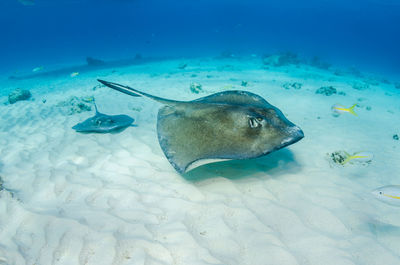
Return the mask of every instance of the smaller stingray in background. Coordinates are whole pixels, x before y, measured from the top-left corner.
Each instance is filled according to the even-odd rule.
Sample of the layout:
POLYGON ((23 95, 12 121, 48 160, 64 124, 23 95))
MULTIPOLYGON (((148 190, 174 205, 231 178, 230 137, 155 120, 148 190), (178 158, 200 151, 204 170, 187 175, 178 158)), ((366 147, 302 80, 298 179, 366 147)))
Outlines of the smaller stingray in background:
POLYGON ((190 101, 177 101, 154 96, 123 85, 102 80, 97 80, 103 84, 120 92, 136 97, 142 96, 158 102, 164 105, 158 112, 157 131, 160 147, 171 164, 179 173, 184 173, 201 165, 223 160, 242 159, 249 159, 263 156, 292 144, 302 139, 304 135, 300 128, 288 120, 279 109, 273 106, 260 96, 246 91, 225 91, 190 101))
POLYGON ((89 133, 93 132, 94 133, 108 133, 113 132, 120 131, 131 125, 135 120, 129 116, 125 115, 107 115, 99 112, 95 103, 94 102, 96 112, 93 117, 89 118, 84 121, 73 126, 72 128, 78 132, 89 133))

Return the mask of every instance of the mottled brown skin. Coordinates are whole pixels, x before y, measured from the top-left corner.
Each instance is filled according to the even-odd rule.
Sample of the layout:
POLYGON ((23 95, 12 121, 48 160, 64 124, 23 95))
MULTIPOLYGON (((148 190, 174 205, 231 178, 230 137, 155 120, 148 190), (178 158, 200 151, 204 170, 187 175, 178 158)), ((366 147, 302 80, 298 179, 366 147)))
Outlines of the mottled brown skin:
POLYGON ((158 117, 158 132, 160 144, 171 164, 180 172, 184 172, 191 163, 203 159, 245 159, 258 157, 269 153, 301 139, 302 133, 295 137, 289 129, 296 126, 288 121, 280 111, 266 102, 261 102, 255 106, 241 103, 242 104, 228 104, 215 102, 209 103, 197 103, 193 102, 190 107, 174 106, 176 107, 166 106, 160 109, 158 117), (256 119, 256 126, 250 126, 250 119, 256 119))
POLYGON ((164 104, 158 114, 157 130, 160 145, 164 153, 170 162, 178 172, 183 173, 195 167, 196 163, 207 160, 222 159, 246 159, 258 157, 292 144, 302 139, 304 135, 301 129, 286 119, 280 110, 270 104, 260 96, 246 91, 227 91, 213 94, 209 96, 186 102, 171 100, 154 96, 120 84, 99 80, 103 84, 116 90, 132 96, 144 96, 164 104))

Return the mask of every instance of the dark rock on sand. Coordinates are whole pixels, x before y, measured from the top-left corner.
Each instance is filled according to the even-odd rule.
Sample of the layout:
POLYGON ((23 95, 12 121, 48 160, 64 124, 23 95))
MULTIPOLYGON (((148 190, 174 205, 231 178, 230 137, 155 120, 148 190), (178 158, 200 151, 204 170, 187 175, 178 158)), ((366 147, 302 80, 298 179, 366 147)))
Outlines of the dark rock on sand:
POLYGON ((341 164, 345 161, 348 156, 346 153, 347 152, 341 151, 336 151, 331 153, 330 152, 329 156, 333 163, 337 164, 341 164))
POLYGON ((393 136, 394 141, 395 140, 399 140, 399 136, 396 134, 394 135, 393 136))
POLYGON ((317 89, 315 93, 318 94, 322 94, 328 96, 330 96, 334 94, 337 94, 337 90, 334 87, 330 86, 324 86, 326 87, 321 87, 318 89, 317 89))
POLYGON ((94 97, 83 97, 79 98, 75 96, 73 96, 68 99, 64 101, 60 102, 55 106, 60 107, 61 107, 61 109, 69 115, 73 115, 74 114, 92 110, 91 106, 94 101, 94 97))
POLYGON ((8 99, 10 104, 13 104, 17 102, 18 101, 24 100, 28 100, 32 96, 29 90, 25 90, 18 88, 17 88, 9 94, 8 99))
POLYGON ((358 90, 365 90, 369 88, 369 85, 366 83, 356 82, 352 84, 352 88, 358 90))
POLYGON ((191 92, 196 93, 194 94, 199 94, 202 90, 202 85, 198 83, 194 82, 192 84, 191 82, 190 88, 191 92))
POLYGON ((302 84, 297 82, 292 82, 294 83, 285 83, 281 86, 284 88, 288 90, 290 89, 294 89, 298 90, 302 88, 302 84))

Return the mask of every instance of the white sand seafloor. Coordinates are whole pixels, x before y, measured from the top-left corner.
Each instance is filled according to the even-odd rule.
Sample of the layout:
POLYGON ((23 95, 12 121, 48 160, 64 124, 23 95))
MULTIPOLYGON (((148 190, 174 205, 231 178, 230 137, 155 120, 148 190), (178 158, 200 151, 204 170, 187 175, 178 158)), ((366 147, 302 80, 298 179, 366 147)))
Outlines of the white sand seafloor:
POLYGON ((400 184, 400 142, 392 138, 395 133, 400 134, 400 90, 388 83, 347 74, 340 76, 328 71, 305 65, 263 68, 260 58, 223 60, 201 59, 165 61, 120 68, 106 69, 84 73, 72 78, 67 72, 65 76, 3 81, 0 103, 5 103, 9 92, 18 87, 30 90, 34 99, 0 106, 0 173, 5 189, 0 192, 0 264, 33 265, 62 264, 98 265, 103 264, 180 264, 301 265, 400 264, 400 207, 390 206, 375 199, 369 191, 381 186, 400 184), (288 119, 303 129, 306 137, 294 145, 258 159, 217 163, 200 167, 184 175, 178 174, 165 157, 159 145, 156 132, 157 111, 161 104, 142 98, 131 97, 105 87, 91 89, 98 84, 97 78, 125 84, 158 96, 180 100, 190 100, 224 90, 241 89, 258 94, 283 111, 288 119), (126 114, 134 117, 136 126, 115 134, 79 134, 70 127, 93 115, 94 111, 68 115, 57 104, 72 96, 94 96, 100 111, 107 114, 126 114), (325 154, 340 150, 373 152, 374 158, 370 165, 352 164, 332 167, 325 154), (348 106, 358 103, 355 116, 346 113, 333 118, 330 107, 336 102, 348 106), (314 93, 320 86, 332 86, 347 94, 327 96, 314 93), (203 92, 194 95, 189 88, 192 81, 202 84, 203 92), (287 82, 301 82, 302 89, 285 89, 281 86, 287 82), (351 87, 355 82, 370 83, 366 90, 357 90, 351 87), (185 69, 177 69, 181 62, 189 64, 185 69), (247 87, 241 87, 241 80, 249 81, 247 87))

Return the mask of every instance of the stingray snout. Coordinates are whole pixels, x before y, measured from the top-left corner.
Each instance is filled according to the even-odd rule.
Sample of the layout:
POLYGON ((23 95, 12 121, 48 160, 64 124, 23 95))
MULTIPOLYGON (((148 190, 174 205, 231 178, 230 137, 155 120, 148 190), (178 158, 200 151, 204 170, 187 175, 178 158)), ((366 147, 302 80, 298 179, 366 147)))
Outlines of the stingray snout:
POLYGON ((286 132, 288 136, 287 138, 283 140, 281 144, 284 146, 290 145, 297 142, 303 138, 304 138, 304 133, 301 128, 295 125, 291 126, 286 129, 286 132))
POLYGON ((298 140, 302 139, 304 137, 304 133, 301 128, 295 125, 291 127, 289 127, 289 135, 290 135, 294 138, 298 140))
POLYGON ((301 128, 297 126, 293 126, 292 128, 291 126, 291 131, 295 138, 298 138, 299 140, 303 138, 304 137, 304 133, 301 128))

